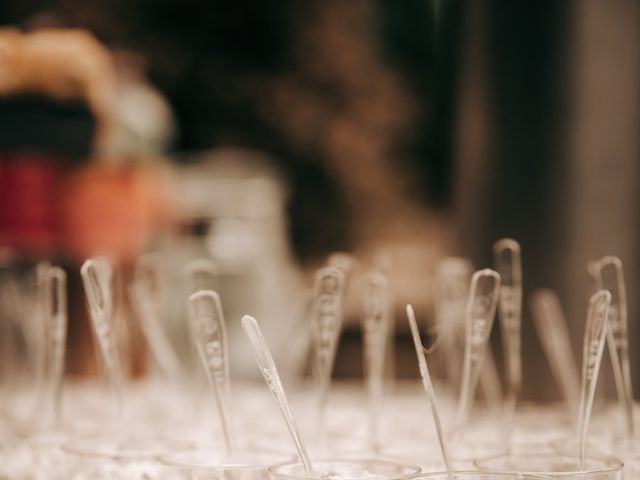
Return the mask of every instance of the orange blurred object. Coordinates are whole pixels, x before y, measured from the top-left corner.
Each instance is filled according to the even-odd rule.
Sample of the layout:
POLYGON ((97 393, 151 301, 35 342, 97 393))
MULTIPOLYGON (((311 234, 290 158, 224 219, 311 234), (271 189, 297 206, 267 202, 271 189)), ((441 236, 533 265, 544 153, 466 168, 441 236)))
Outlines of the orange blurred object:
POLYGON ((106 255, 116 262, 129 263, 143 250, 147 247, 155 231, 165 225, 170 217, 167 199, 167 183, 162 171, 146 167, 132 166, 112 167, 94 164, 70 175, 63 191, 62 212, 62 243, 64 251, 73 258, 80 260, 95 255, 106 255))

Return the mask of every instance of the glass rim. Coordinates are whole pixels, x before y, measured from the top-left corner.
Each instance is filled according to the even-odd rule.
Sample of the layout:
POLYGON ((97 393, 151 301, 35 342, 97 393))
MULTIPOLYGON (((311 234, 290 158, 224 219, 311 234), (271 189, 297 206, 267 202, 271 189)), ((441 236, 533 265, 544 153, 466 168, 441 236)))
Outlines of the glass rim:
MULTIPOLYGON (((393 480, 412 479, 421 474, 422 468, 418 465, 406 462, 402 462, 391 458, 379 457, 321 457, 319 458, 311 459, 312 463, 326 463, 330 462, 341 463, 353 463, 357 464, 368 463, 372 463, 381 464, 389 466, 398 466, 411 470, 405 474, 401 474, 390 476, 383 476, 385 480, 393 480)), ((303 465, 299 458, 294 461, 282 462, 269 466, 267 470, 270 476, 286 479, 295 479, 314 480, 322 478, 319 474, 296 474, 279 472, 278 469, 286 466, 303 465)), ((362 480, 363 477, 340 477, 340 480, 362 480)))
MULTIPOLYGON (((550 480, 555 478, 545 473, 536 473, 500 471, 465 470, 452 470, 452 474, 455 479, 458 476, 472 476, 472 477, 485 475, 498 476, 508 478, 516 478, 519 480, 535 479, 536 480, 550 480)), ((423 472, 410 479, 413 480, 418 480, 423 478, 448 477, 448 471, 439 471, 437 472, 423 472)))
POLYGON ((161 454, 156 457, 157 461, 163 465, 169 467, 181 468, 204 471, 217 470, 267 470, 269 466, 274 464, 272 460, 265 462, 244 463, 239 461, 232 462, 222 461, 218 463, 205 464, 201 464, 171 460, 171 456, 187 453, 208 452, 207 448, 220 448, 220 452, 224 455, 231 455, 240 452, 263 453, 289 459, 277 463, 288 463, 296 458, 295 454, 281 450, 271 449, 251 445, 235 447, 232 452, 226 452, 226 447, 222 445, 205 446, 177 449, 161 454))
POLYGON ((577 457, 565 454, 544 453, 540 454, 515 454, 501 455, 478 459, 473 462, 474 466, 480 471, 495 473, 501 472, 506 473, 518 473, 526 475, 536 474, 557 477, 599 474, 622 471, 624 464, 623 460, 610 456, 587 456, 587 461, 594 460, 603 463, 603 465, 592 468, 587 467, 583 469, 578 468, 570 470, 557 470, 539 471, 510 469, 502 467, 494 467, 486 465, 486 462, 490 462, 491 460, 512 458, 517 459, 529 458, 540 459, 554 458, 559 459, 570 459, 574 462, 577 457))

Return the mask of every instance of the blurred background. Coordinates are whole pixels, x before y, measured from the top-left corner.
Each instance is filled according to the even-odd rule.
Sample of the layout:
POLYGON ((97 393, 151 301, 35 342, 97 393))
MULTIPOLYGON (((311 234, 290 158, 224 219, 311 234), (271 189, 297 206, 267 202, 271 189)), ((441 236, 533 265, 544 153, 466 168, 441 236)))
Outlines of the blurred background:
MULTIPOLYGON (((607 254, 622 258, 628 290, 632 369, 637 382, 638 304, 635 292, 640 286, 639 227, 640 4, 633 0, 536 1, 384 0, 235 1, 171 0, 4 0, 0 5, 0 241, 4 271, 26 270, 44 257, 64 266, 70 274, 70 319, 67 369, 71 374, 88 375, 97 371, 78 271, 85 257, 106 254, 117 266, 120 283, 125 286, 139 256, 149 252, 160 257, 168 274, 162 313, 169 332, 184 308, 179 271, 190 258, 212 258, 220 272, 220 290, 232 332, 242 312, 264 318, 274 342, 292 346, 290 354, 304 364, 305 340, 291 342, 284 333, 303 329, 313 272, 335 251, 349 251, 361 265, 374 265, 386 273, 393 292, 397 321, 395 371, 400 378, 418 375, 401 307, 413 302, 422 321, 433 325, 433 281, 436 264, 445 256, 467 256, 477 269, 492 266, 492 242, 502 237, 514 238, 522 244, 524 289, 523 323, 524 397, 549 400, 559 397, 533 328, 527 304, 530 292, 548 286, 560 294, 577 352, 580 348, 588 295, 593 291, 586 264, 607 254)), ((360 302, 347 301, 345 329, 338 354, 336 377, 361 376, 360 302)), ((149 366, 123 292, 119 312, 124 319, 131 372, 143 376, 149 366)), ((249 362, 240 352, 232 363, 249 362)))

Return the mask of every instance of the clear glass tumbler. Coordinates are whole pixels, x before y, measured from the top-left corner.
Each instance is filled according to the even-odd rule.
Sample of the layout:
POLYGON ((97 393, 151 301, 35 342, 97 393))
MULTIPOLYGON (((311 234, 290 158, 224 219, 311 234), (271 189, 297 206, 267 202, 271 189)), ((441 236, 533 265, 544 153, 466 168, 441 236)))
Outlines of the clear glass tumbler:
POLYGON ((272 464, 285 461, 291 461, 295 455, 284 452, 252 447, 245 447, 235 448, 232 452, 228 452, 220 445, 215 447, 200 447, 196 449, 180 450, 162 455, 158 459, 163 468, 159 479, 164 480, 269 480, 267 469, 272 464))
POLYGON ((508 455, 476 460, 475 465, 480 471, 493 472, 497 471, 520 474, 540 474, 557 478, 578 478, 586 480, 619 480, 623 478, 623 462, 615 458, 609 457, 587 457, 585 467, 581 467, 578 458, 574 456, 551 454, 526 454, 521 455, 508 455))
POLYGON ((310 474, 306 473, 303 465, 299 461, 282 463, 271 466, 268 470, 271 480, 304 480, 327 479, 354 480, 370 479, 393 480, 402 480, 411 478, 420 473, 421 469, 418 465, 407 464, 387 459, 364 458, 356 459, 327 458, 312 460, 314 473, 310 474))

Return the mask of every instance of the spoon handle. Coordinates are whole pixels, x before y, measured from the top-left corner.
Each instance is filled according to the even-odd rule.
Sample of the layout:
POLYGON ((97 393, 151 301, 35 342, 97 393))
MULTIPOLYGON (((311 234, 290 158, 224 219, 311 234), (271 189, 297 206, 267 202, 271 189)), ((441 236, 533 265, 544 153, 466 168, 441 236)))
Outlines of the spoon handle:
POLYGON ((503 340, 506 365, 507 391, 508 403, 513 403, 514 407, 521 386, 522 378, 521 353, 521 319, 522 297, 522 279, 520 245, 513 239, 502 239, 494 244, 494 253, 496 269, 501 278, 498 307, 500 323, 503 340))
POLYGON ((250 343, 256 361, 267 384, 283 416, 293 440, 305 470, 306 474, 312 474, 313 470, 311 462, 288 402, 274 361, 268 345, 255 318, 248 315, 244 315, 241 320, 242 326, 246 336, 250 343))
POLYGON ((90 317, 93 328, 110 382, 115 395, 118 412, 123 419, 123 377, 115 341, 111 315, 112 309, 111 301, 112 297, 109 284, 110 268, 103 259, 87 259, 81 267, 81 274, 88 304, 90 317))
POLYGON ((465 352, 462 383, 458 405, 456 428, 457 432, 466 425, 471 403, 478 379, 494 320, 500 283, 500 277, 498 273, 489 269, 476 271, 472 277, 470 291, 466 309, 466 329, 465 352))
POLYGON ((578 439, 580 464, 584 468, 586 457, 586 440, 588 427, 591 415, 596 386, 604 348, 606 334, 608 327, 608 314, 611 301, 611 293, 601 289, 590 298, 584 337, 583 354, 581 396, 578 420, 578 439))
POLYGON ((36 414, 40 414, 43 407, 49 399, 48 392, 50 385, 50 377, 48 376, 49 356, 48 322, 49 318, 50 284, 49 272, 52 266, 49 261, 44 260, 37 263, 34 270, 34 298, 30 300, 29 304, 33 309, 24 323, 28 349, 34 365, 34 375, 35 391, 37 396, 35 404, 36 414))
POLYGON ((540 289, 533 294, 530 300, 530 304, 534 326, 548 360, 553 375, 563 393, 570 411, 574 412, 578 410, 580 394, 580 375, 573 354, 570 336, 565 316, 558 295, 550 289, 540 289))
POLYGON ((382 395, 384 376, 384 369, 388 337, 390 328, 391 302, 390 294, 385 276, 377 272, 371 272, 366 276, 364 288, 363 343, 365 373, 369 399, 369 434, 371 443, 374 450, 378 447, 378 422, 380 403, 382 395))
POLYGON ((158 260, 155 255, 145 255, 138 260, 134 279, 129 289, 129 295, 132 306, 139 319, 142 332, 158 365, 166 376, 175 379, 180 375, 180 363, 177 355, 158 317, 158 311, 159 271, 158 260))
POLYGON ((220 297, 216 292, 204 290, 193 294, 189 299, 189 315, 196 342, 197 350, 214 392, 227 448, 231 450, 233 443, 233 436, 228 408, 229 392, 229 373, 228 350, 226 328, 220 297))
POLYGON ((51 267, 48 274, 49 280, 47 314, 47 326, 49 353, 49 359, 52 411, 56 425, 61 422, 62 406, 62 391, 64 376, 65 356, 68 314, 67 309, 67 278, 66 273, 61 267, 51 267))
POLYGON ((459 345, 464 337, 465 308, 468 297, 470 282, 473 271, 472 263, 467 259, 459 257, 446 257, 438 263, 436 268, 435 285, 435 320, 438 337, 442 342, 441 348, 444 352, 447 381, 453 385, 459 385, 462 368, 462 357, 459 345))
POLYGON ((609 350, 619 399, 625 424, 626 432, 629 438, 633 437, 635 428, 634 421, 633 395, 630 369, 629 352, 627 302, 622 262, 616 257, 608 256, 603 258, 594 264, 594 274, 597 288, 607 290, 611 293, 611 303, 608 317, 607 346, 609 350))
POLYGON ((317 273, 315 279, 313 308, 311 314, 311 331, 314 349, 314 363, 319 391, 319 417, 322 417, 330 384, 337 346, 342 324, 342 301, 344 285, 344 273, 336 267, 331 266, 320 269, 317 273))
POLYGON ((415 348, 418 362, 419 369, 424 389, 430 404, 440 448, 449 479, 453 480, 452 467, 447 447, 444 438, 443 429, 440 417, 435 394, 425 354, 413 308, 411 305, 406 305, 406 311, 415 348))

